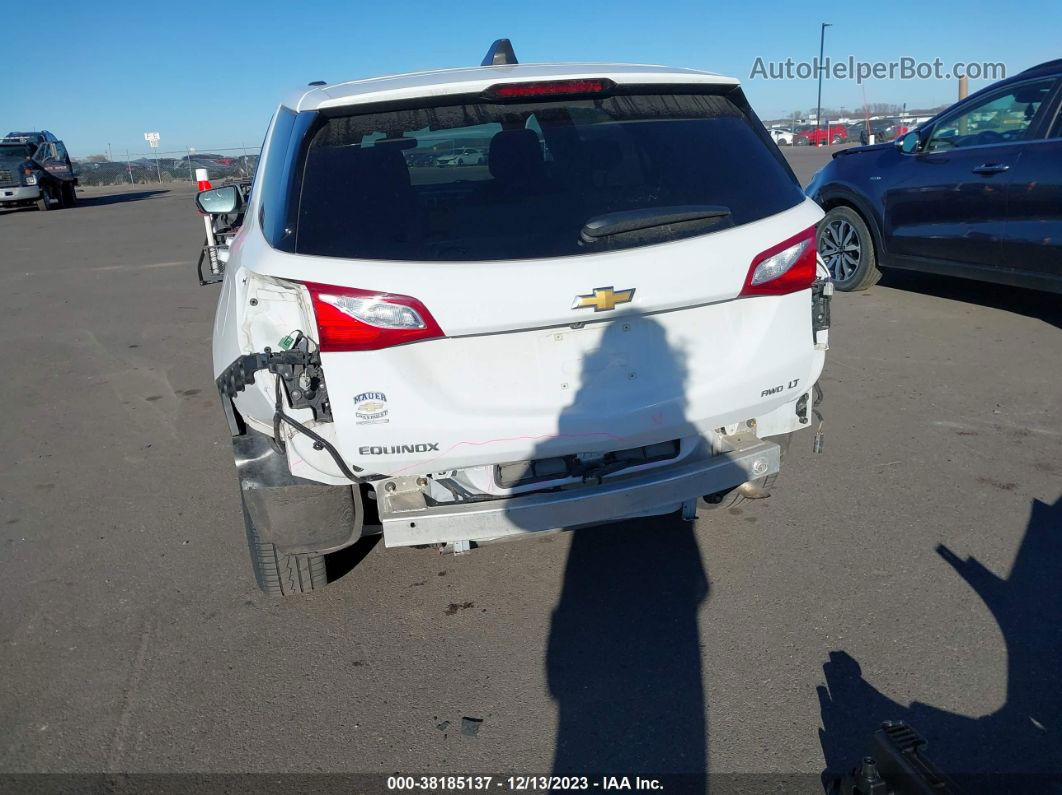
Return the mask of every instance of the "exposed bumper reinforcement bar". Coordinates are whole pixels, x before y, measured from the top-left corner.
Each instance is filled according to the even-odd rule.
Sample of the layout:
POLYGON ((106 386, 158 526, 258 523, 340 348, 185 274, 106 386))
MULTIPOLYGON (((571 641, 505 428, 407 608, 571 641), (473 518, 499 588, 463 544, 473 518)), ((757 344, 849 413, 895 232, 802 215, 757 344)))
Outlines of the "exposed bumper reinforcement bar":
POLYGON ((487 540, 546 530, 562 529, 678 510, 685 501, 738 486, 750 480, 779 472, 780 446, 747 433, 724 437, 724 450, 713 456, 703 449, 674 466, 608 479, 602 485, 585 485, 512 498, 428 507, 414 477, 393 478, 374 482, 385 543, 388 547, 487 540))

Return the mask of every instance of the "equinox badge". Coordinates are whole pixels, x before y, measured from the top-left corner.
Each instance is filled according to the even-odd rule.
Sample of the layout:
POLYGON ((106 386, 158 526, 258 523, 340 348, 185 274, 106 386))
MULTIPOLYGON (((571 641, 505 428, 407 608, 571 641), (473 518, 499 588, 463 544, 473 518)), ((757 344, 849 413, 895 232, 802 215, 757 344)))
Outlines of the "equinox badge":
POLYGON ((593 307, 595 312, 613 310, 617 305, 631 302, 635 292, 634 288, 617 291, 612 287, 608 287, 595 288, 592 294, 578 296, 573 300, 572 309, 577 309, 593 307))

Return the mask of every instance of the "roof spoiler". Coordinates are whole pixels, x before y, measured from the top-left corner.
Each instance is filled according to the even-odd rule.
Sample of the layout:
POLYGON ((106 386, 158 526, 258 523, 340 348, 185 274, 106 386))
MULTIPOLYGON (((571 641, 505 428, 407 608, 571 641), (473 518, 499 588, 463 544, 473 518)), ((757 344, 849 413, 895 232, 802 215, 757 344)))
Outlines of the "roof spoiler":
POLYGON ((511 65, 519 64, 509 38, 494 40, 480 66, 511 65))

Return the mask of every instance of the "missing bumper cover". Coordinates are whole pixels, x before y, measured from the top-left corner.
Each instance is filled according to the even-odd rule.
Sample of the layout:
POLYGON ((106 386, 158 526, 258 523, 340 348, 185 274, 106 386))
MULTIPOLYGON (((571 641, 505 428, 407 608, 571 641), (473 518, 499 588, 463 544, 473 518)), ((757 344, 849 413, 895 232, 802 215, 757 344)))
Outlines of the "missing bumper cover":
POLYGON ((450 542, 460 540, 480 541, 540 531, 563 529, 676 510, 688 500, 737 486, 749 480, 778 472, 780 458, 778 445, 749 433, 739 433, 724 438, 716 455, 703 448, 670 465, 629 474, 595 485, 578 484, 511 497, 441 505, 428 505, 415 477, 402 477, 384 482, 397 484, 394 492, 377 486, 376 494, 387 547, 450 542))
POLYGON ((674 459, 679 455, 680 447, 678 439, 650 445, 607 452, 598 457, 588 458, 572 455, 495 465, 494 476, 496 485, 506 489, 554 480, 576 477, 580 477, 585 481, 595 480, 599 483, 603 477, 635 466, 674 459))

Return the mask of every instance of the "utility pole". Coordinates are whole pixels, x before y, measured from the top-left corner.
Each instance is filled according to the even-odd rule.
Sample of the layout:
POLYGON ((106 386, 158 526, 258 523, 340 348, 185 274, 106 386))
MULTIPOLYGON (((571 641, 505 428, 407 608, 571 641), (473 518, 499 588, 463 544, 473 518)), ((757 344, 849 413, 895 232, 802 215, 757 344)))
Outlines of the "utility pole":
POLYGON ((111 147, 111 143, 107 143, 108 157, 108 161, 113 161, 112 151, 111 147))
POLYGON ((818 95, 816 117, 816 132, 821 127, 821 99, 823 72, 826 68, 823 66, 824 48, 824 36, 826 27, 832 26, 832 23, 828 23, 822 22, 820 30, 820 54, 818 64, 818 95))

